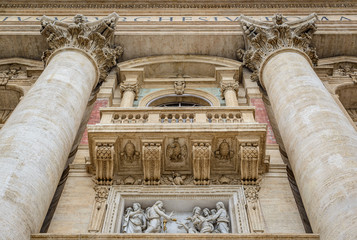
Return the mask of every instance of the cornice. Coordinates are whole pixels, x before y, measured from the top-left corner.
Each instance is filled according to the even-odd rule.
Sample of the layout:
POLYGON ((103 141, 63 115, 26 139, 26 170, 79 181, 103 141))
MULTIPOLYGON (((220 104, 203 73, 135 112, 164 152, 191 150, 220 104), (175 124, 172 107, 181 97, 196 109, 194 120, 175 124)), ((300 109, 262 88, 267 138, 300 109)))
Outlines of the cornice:
POLYGON ((193 2, 187 1, 179 1, 175 2, 169 1, 122 1, 118 3, 98 1, 79 3, 75 1, 68 1, 61 3, 61 1, 51 3, 44 1, 31 1, 31 3, 22 2, 14 3, 4 3, 0 4, 0 8, 12 8, 16 9, 29 8, 35 8, 58 9, 62 8, 71 9, 77 8, 82 9, 141 9, 171 8, 176 9, 210 9, 223 8, 230 9, 235 8, 250 9, 254 8, 257 9, 270 9, 281 8, 279 9, 296 8, 352 8, 357 7, 357 3, 353 2, 339 1, 341 2, 331 1, 316 1, 312 2, 310 1, 303 1, 292 3, 280 1, 275 3, 255 3, 231 1, 197 1, 193 2))

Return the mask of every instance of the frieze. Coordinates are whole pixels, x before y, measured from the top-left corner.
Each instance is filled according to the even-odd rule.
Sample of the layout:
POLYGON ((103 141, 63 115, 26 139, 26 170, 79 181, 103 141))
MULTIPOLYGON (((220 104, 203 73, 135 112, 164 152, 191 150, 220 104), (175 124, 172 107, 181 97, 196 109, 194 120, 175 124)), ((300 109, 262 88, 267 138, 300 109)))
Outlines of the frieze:
POLYGON ((0 4, 0 8, 47 8, 52 9, 66 8, 73 9, 77 8, 96 9, 109 9, 118 8, 131 9, 136 8, 140 9, 153 8, 180 8, 185 9, 216 8, 226 8, 230 9, 235 8, 241 8, 245 9, 258 8, 266 9, 273 8, 340 8, 350 8, 357 7, 357 3, 341 3, 335 2, 331 3, 321 2, 308 3, 304 2, 298 3, 222 3, 192 2, 179 3, 165 2, 160 1, 156 3, 154 2, 149 3, 145 2, 145 3, 140 2, 136 3, 131 2, 117 3, 79 3, 77 2, 69 3, 8 3, 0 4))
MULTIPOLYGON (((239 22, 240 16, 235 15, 231 16, 182 16, 173 15, 169 16, 118 16, 118 22, 129 22, 133 23, 138 22, 138 23, 147 22, 239 22)), ((41 20, 42 16, 30 16, 26 15, 20 16, 6 15, 2 15, 0 18, 0 22, 37 22, 41 20)), ((317 17, 319 21, 324 22, 335 21, 342 22, 357 21, 357 15, 330 15, 328 16, 320 15, 317 17)), ((74 21, 73 17, 59 15, 51 17, 57 21, 67 22, 69 23, 74 21)), ((254 19, 260 21, 272 21, 272 16, 250 16, 254 19)), ((302 16, 284 16, 284 20, 291 21, 299 20, 303 18, 302 16)), ((104 16, 87 16, 88 21, 97 21, 106 17, 104 16)))

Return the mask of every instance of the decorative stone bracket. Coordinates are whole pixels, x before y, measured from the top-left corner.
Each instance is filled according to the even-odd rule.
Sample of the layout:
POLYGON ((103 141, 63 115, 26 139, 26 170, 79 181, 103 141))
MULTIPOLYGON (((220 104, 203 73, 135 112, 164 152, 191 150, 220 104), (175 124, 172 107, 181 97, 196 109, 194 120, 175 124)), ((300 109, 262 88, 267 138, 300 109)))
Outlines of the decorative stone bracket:
POLYGON ((114 147, 113 143, 98 143, 95 149, 96 155, 95 159, 96 165, 96 171, 95 182, 99 185, 111 185, 113 182, 114 159, 114 147))
POLYGON ((211 143, 206 141, 195 141, 193 144, 192 150, 193 154, 193 173, 194 183, 197 185, 208 185, 210 182, 210 169, 211 149, 211 143))

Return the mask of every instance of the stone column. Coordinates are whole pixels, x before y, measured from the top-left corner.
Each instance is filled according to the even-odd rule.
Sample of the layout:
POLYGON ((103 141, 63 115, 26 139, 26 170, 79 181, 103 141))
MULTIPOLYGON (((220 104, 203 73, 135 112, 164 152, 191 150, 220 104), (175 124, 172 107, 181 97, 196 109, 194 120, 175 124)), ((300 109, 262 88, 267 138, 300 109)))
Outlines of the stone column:
POLYGON ((238 106, 238 100, 237 96, 238 84, 237 82, 221 82, 221 91, 226 103, 226 106, 232 107, 234 106, 238 106))
POLYGON ((133 107, 134 100, 135 100, 139 92, 139 88, 141 81, 142 83, 143 75, 143 69, 120 69, 121 78, 126 80, 120 84, 121 98, 120 107, 133 107))
POLYGON ((109 47, 109 41, 113 34, 118 15, 112 14, 102 20, 88 24, 82 15, 76 15, 74 23, 70 24, 60 22, 43 17, 41 33, 48 39, 50 49, 44 53, 44 59, 47 66, 34 85, 18 105, 0 132, 0 183, 0 226, 2 239, 29 239, 31 234, 39 231, 64 168, 83 116, 92 90, 99 82, 104 80, 108 71, 116 64, 116 60, 121 50, 114 50, 109 47))
POLYGON ((314 232, 320 234, 322 239, 356 239, 357 233, 357 133, 312 68, 312 64, 317 61, 315 51, 309 47, 312 35, 316 29, 314 23, 316 16, 312 15, 299 21, 288 23, 284 23, 281 15, 276 15, 271 23, 263 23, 244 17, 240 18, 248 45, 243 57, 245 65, 254 71, 253 77, 259 80, 262 87, 267 91, 278 127, 308 215, 314 232))
POLYGON ((120 107, 132 107, 135 99, 137 95, 138 89, 138 84, 136 83, 131 83, 125 82, 120 85, 120 89, 122 93, 122 99, 121 97, 120 107))
POLYGON ((237 93, 239 86, 238 82, 236 80, 237 74, 238 76, 241 69, 236 69, 234 68, 226 70, 226 69, 217 68, 216 74, 219 79, 217 80, 220 82, 221 92, 222 98, 225 99, 226 105, 230 107, 236 106, 240 105, 238 103, 237 93))

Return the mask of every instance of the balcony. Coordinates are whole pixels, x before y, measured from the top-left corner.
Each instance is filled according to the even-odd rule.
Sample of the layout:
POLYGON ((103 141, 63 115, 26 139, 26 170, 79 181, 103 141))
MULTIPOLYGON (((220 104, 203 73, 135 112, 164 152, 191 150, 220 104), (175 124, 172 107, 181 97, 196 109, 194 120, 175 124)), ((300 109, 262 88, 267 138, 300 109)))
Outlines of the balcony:
POLYGON ((163 184, 170 175, 175 174, 184 175, 186 180, 185 184, 194 184, 202 185, 228 183, 255 183, 263 173, 268 171, 269 162, 265 155, 266 124, 257 123, 254 118, 255 111, 254 107, 201 107, 179 108, 111 108, 101 108, 101 119, 99 124, 92 126, 88 126, 88 133, 90 156, 89 168, 96 176, 96 182, 103 185, 120 184, 143 184, 152 185, 163 184))

